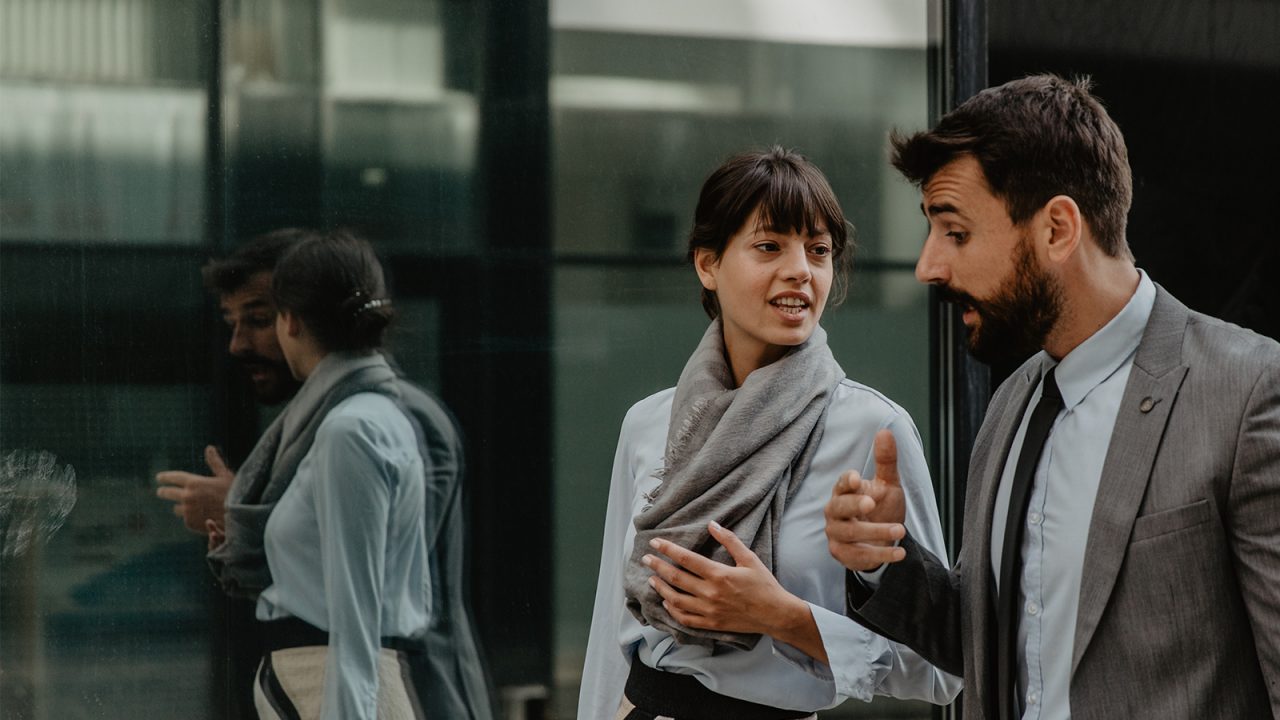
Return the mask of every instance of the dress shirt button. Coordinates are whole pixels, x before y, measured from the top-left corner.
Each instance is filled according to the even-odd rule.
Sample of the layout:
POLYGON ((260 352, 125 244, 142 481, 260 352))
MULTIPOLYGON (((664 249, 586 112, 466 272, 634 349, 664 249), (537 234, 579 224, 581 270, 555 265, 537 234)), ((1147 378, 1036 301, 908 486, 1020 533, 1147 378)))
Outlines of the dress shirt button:
POLYGON ((1027 693, 1026 700, 1028 705, 1035 705, 1038 701, 1039 697, 1037 691, 1030 691, 1027 693))
POLYGON ((1043 517, 1041 513, 1033 511, 1028 513, 1027 520, 1029 524, 1033 526, 1038 525, 1043 521, 1043 517))
POLYGON ((1038 605, 1034 602, 1028 602, 1026 606, 1026 611, 1028 615, 1034 616, 1038 615, 1040 609, 1038 605))

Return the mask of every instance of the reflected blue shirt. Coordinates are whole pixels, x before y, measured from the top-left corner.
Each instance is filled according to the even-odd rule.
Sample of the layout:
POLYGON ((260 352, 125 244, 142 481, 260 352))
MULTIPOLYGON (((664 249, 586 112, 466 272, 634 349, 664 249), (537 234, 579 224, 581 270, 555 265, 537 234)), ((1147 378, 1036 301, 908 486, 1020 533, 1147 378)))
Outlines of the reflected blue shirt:
POLYGON ((376 718, 377 660, 381 635, 415 639, 424 636, 430 613, 430 593, 424 523, 424 467, 412 425, 391 399, 375 393, 358 393, 336 405, 321 422, 313 445, 298 467, 295 477, 270 516, 265 533, 265 551, 274 582, 259 597, 256 614, 262 621, 294 616, 330 633, 322 714, 323 719, 376 718))

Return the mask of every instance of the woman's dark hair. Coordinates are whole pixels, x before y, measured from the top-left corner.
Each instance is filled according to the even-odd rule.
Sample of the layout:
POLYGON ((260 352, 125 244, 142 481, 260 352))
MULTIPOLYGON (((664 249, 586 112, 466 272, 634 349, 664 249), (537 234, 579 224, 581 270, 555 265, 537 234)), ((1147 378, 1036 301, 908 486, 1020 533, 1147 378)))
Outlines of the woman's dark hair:
MULTIPOLYGON (((709 249, 717 260, 721 257, 730 239, 741 230, 754 211, 759 208, 759 222, 767 229, 782 233, 800 233, 811 236, 824 231, 831 236, 834 279, 830 305, 837 305, 843 298, 846 288, 848 262, 846 252, 849 246, 852 227, 846 220, 833 191, 823 173, 805 157, 793 151, 775 146, 767 150, 742 153, 727 160, 709 176, 702 186, 688 242, 688 260, 692 262, 698 249, 709 249)), ((703 308, 712 319, 721 312, 715 293, 702 288, 703 308)))
POLYGON ((312 235, 295 243, 277 262, 273 275, 272 292, 278 309, 297 315, 322 347, 329 351, 374 350, 382 345, 383 335, 393 315, 381 264, 369 243, 343 230, 312 235))

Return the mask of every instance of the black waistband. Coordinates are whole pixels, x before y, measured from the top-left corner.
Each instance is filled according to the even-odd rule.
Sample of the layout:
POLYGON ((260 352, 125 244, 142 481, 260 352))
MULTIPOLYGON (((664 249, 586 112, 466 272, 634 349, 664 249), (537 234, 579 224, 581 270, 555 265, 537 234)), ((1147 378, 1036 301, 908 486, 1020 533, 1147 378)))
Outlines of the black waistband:
MULTIPOLYGON (((290 648, 312 646, 326 646, 330 643, 328 633, 296 617, 288 617, 275 620, 260 622, 264 647, 264 651, 269 652, 290 648)), ((396 637, 380 637, 380 647, 413 654, 423 652, 423 641, 396 637)))
POLYGON ((780 709, 719 694, 707 688, 693 676, 667 672, 650 668, 637 658, 633 658, 625 690, 626 698, 639 708, 660 716, 666 716, 682 720, 719 720, 725 718, 740 720, 793 720, 808 717, 812 712, 780 709))

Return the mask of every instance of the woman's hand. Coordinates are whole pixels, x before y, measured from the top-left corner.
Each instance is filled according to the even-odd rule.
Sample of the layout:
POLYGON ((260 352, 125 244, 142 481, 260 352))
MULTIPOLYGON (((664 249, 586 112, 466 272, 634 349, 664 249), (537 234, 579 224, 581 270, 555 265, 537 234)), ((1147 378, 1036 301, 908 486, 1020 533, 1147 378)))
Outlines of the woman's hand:
POLYGON ((657 539, 650 542, 653 549, 675 562, 669 563, 653 555, 645 555, 641 561, 656 573, 649 582, 664 599, 664 606, 674 619, 688 627, 721 631, 765 634, 794 646, 814 658, 826 662, 827 656, 808 604, 783 588, 755 554, 734 534, 712 521, 709 525, 710 534, 729 552, 737 566, 731 566, 715 561, 665 540, 657 539))

